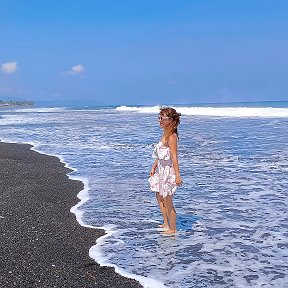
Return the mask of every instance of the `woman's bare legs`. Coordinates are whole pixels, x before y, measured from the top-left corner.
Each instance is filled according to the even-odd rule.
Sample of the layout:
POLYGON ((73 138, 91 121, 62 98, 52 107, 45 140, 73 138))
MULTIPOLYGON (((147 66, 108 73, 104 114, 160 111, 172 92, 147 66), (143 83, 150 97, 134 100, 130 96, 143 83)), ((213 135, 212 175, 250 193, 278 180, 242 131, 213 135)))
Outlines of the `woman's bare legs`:
POLYGON ((160 208, 160 212, 161 211, 164 222, 165 223, 161 225, 161 227, 169 229, 169 225, 168 218, 167 210, 164 204, 164 198, 158 193, 156 193, 156 198, 160 208))
POLYGON ((162 232, 165 234, 172 234, 176 233, 176 218, 177 216, 176 211, 173 205, 173 196, 172 196, 169 195, 164 198, 163 197, 164 202, 164 206, 167 212, 169 226, 169 230, 162 232))

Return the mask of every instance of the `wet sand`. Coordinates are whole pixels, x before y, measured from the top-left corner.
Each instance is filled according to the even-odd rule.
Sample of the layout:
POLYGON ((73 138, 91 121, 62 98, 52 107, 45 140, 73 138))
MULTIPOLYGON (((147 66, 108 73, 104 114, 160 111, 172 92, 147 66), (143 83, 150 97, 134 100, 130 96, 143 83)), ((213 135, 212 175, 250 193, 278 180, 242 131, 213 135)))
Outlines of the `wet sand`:
POLYGON ((137 281, 123 277, 115 273, 114 269, 109 267, 102 267, 89 257, 88 252, 91 246, 95 244, 96 239, 104 234, 103 230, 90 229, 80 226, 70 208, 79 202, 76 196, 83 188, 83 182, 69 179, 66 174, 70 172, 58 158, 41 154, 31 150, 32 145, 6 143, 0 142, 0 233, 1 241, 0 264, 0 287, 86 287, 115 287, 119 288, 142 287, 137 281))

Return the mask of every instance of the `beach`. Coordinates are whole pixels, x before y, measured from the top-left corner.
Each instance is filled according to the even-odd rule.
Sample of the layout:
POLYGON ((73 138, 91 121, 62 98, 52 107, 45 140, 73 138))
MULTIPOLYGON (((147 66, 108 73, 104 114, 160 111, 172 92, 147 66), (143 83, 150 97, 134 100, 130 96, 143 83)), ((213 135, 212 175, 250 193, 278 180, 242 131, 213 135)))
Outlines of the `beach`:
POLYGON ((8 143, 28 143, 34 146, 31 152, 29 145, 1 144, 1 219, 2 238, 1 263, 3 288, 8 283, 17 287, 107 287, 139 287, 137 282, 116 275, 137 279, 142 286, 149 288, 162 287, 176 288, 213 287, 287 287, 287 244, 288 130, 288 106, 284 102, 282 107, 230 107, 177 107, 182 116, 179 131, 179 161, 184 184, 176 192, 174 201, 177 214, 177 235, 170 237, 163 236, 158 227, 162 220, 154 193, 150 192, 148 180, 151 167, 153 163, 152 152, 161 135, 157 119, 159 107, 114 107, 68 108, 62 107, 1 110, 0 139, 8 143), (99 263, 103 267, 114 265, 117 275, 111 268, 100 268, 99 263))
POLYGON ((0 219, 1 223, 0 286, 5 287, 142 287, 137 281, 125 278, 115 273, 114 268, 102 267, 89 257, 89 248, 95 244, 96 239, 104 235, 104 230, 87 228, 79 225, 74 214, 70 213, 70 208, 79 202, 77 195, 83 188, 83 182, 69 179, 67 175, 71 170, 65 167, 57 157, 45 155, 31 150, 32 145, 6 143, 0 142, 0 204, 1 210, 0 219))

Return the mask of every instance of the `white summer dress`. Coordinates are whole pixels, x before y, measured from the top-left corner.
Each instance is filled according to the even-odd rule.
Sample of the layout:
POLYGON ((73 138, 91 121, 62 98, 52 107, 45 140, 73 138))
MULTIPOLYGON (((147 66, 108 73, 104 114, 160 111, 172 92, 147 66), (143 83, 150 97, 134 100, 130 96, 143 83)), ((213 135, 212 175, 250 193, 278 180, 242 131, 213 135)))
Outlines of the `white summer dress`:
POLYGON ((169 147, 165 146, 161 140, 156 146, 153 152, 152 156, 154 159, 158 159, 157 169, 154 175, 149 178, 148 180, 150 184, 150 189, 155 192, 159 192, 161 196, 165 197, 168 195, 174 195, 177 187, 175 181, 175 173, 173 165, 171 158, 170 151, 169 147))

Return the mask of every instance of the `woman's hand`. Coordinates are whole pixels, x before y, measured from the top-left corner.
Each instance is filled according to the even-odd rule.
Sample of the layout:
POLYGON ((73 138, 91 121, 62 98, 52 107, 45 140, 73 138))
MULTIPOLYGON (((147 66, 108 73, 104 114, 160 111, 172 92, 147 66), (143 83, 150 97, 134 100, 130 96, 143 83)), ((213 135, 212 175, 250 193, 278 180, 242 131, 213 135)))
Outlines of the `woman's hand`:
POLYGON ((154 175, 155 173, 156 167, 153 166, 150 172, 150 177, 154 175))
POLYGON ((183 182, 180 175, 175 177, 175 182, 177 186, 181 186, 183 183, 183 182))

